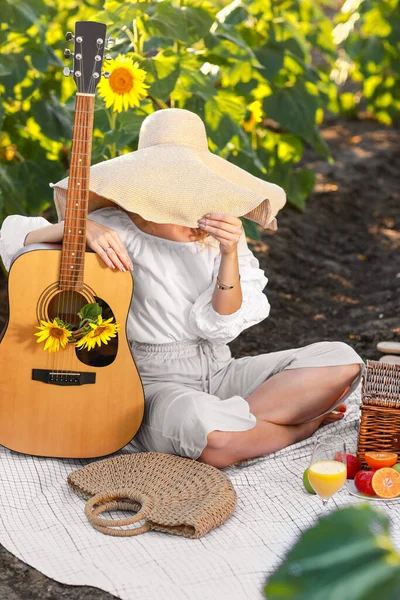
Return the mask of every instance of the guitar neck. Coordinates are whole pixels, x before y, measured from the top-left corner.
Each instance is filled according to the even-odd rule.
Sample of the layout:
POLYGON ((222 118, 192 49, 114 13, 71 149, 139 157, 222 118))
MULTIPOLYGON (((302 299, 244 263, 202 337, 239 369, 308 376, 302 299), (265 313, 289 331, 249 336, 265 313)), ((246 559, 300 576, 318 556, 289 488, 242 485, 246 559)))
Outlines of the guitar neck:
POLYGON ((92 138, 94 113, 94 94, 76 94, 76 101, 69 175, 68 184, 60 272, 60 289, 67 290, 81 290, 83 286, 85 249, 86 245, 86 225, 88 210, 90 167, 91 163, 92 138))

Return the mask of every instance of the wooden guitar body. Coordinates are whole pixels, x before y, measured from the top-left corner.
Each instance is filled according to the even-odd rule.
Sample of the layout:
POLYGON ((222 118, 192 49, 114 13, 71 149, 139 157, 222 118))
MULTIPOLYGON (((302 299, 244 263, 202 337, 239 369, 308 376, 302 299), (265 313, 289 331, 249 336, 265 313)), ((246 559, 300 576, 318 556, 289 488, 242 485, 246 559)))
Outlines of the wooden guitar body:
POLYGON ((142 421, 144 406, 144 391, 127 338, 126 322, 133 291, 133 281, 131 273, 108 268, 95 253, 85 252, 85 270, 83 286, 80 292, 63 292, 58 287, 62 246, 35 244, 23 249, 17 256, 11 266, 8 285, 10 313, 0 344, 0 443, 11 450, 41 456, 80 458, 103 456, 119 450, 133 438, 142 421), (94 350, 78 350, 73 343, 58 352, 48 353, 34 335, 41 319, 50 320, 66 308, 72 319, 84 304, 96 301, 103 305, 103 318, 114 317, 120 328, 116 338, 94 350))

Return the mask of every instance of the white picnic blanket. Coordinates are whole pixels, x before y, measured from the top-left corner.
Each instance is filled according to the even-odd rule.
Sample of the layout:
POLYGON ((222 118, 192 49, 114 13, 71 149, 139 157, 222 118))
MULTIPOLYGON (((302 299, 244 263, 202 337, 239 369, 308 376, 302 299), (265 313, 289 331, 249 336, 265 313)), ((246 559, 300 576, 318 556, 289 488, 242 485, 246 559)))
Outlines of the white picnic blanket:
MULTIPOLYGON (((224 472, 229 476, 238 494, 237 506, 232 517, 221 526, 196 540, 159 532, 151 531, 137 537, 119 538, 105 535, 92 528, 83 513, 84 501, 71 491, 66 481, 68 473, 94 460, 50 459, 19 454, 0 446, 0 543, 21 560, 57 581, 67 584, 94 586, 125 600, 261 600, 267 575, 271 573, 301 532, 310 527, 322 511, 320 499, 305 492, 302 485, 302 475, 309 462, 313 442, 311 438, 275 454, 249 462, 247 466, 226 468, 224 472)), ((340 432, 348 442, 348 451, 356 452, 360 388, 349 399, 347 416, 341 423, 324 426, 324 432, 340 432)), ((400 520, 392 518, 399 514, 400 502, 385 503, 374 500, 373 505, 391 515, 393 539, 400 544, 400 520)), ((331 501, 331 508, 361 501, 342 489, 331 501)), ((120 453, 133 452, 129 443, 120 453)), ((120 517, 121 513, 112 513, 111 517, 120 517)))

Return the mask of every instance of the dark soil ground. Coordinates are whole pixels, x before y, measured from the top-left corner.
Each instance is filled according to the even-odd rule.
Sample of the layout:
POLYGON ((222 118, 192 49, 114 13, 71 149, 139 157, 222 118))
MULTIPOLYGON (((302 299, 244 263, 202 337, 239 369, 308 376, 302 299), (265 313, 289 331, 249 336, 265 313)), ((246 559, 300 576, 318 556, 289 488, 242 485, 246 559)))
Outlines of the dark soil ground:
MULTIPOLYGON (((272 307, 269 319, 242 333, 231 345, 233 355, 238 357, 300 346, 322 340, 340 340, 348 343, 365 359, 377 359, 382 355, 375 349, 379 340, 400 340, 400 194, 398 158, 400 154, 400 132, 369 121, 335 123, 324 128, 323 134, 331 148, 336 162, 332 165, 318 158, 310 149, 301 163, 316 169, 318 185, 308 202, 305 216, 288 206, 278 215, 279 231, 270 235, 263 233, 262 241, 250 245, 269 279, 266 291, 272 307)), ((54 599, 105 600, 114 596, 94 588, 61 585, 24 564, 4 549, 0 548, 0 599, 15 600, 54 599)), ((0 332, 6 320, 7 305, 4 277, 0 282, 0 332)))

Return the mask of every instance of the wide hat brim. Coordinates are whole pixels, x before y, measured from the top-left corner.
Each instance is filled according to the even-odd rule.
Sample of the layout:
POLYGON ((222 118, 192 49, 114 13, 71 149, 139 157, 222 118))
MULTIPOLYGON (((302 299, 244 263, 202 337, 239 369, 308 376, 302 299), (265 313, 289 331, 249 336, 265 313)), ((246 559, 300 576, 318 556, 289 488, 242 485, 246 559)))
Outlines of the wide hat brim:
MULTIPOLYGON (((275 217, 286 201, 286 194, 280 186, 261 179, 206 149, 182 143, 162 143, 143 148, 94 165, 90 169, 89 189, 97 195, 89 199, 89 213, 99 208, 116 204, 129 212, 136 213, 148 221, 176 224, 192 228, 198 227, 197 220, 206 214, 213 212, 245 217, 259 224, 266 229, 276 230, 277 226, 275 217)), ((60 222, 64 219, 68 184, 68 176, 53 185, 54 191, 54 200, 60 222)))

